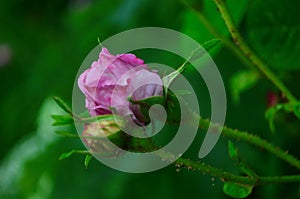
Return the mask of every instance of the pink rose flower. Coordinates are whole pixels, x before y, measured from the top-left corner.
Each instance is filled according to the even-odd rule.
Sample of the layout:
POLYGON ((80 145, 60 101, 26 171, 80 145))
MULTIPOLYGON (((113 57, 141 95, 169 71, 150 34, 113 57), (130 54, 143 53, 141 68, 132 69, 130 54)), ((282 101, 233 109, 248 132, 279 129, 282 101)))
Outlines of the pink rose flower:
POLYGON ((80 75, 78 82, 79 87, 86 97, 86 107, 89 111, 90 115, 94 116, 112 113, 112 108, 117 111, 119 115, 124 116, 131 115, 135 122, 144 124, 145 118, 142 113, 139 106, 131 104, 128 99, 130 97, 135 101, 151 97, 152 96, 161 96, 163 91, 162 81, 158 74, 154 71, 151 71, 148 66, 144 64, 144 61, 131 54, 122 54, 113 56, 106 48, 102 48, 102 50, 97 61, 93 62, 90 68, 89 68, 80 75))

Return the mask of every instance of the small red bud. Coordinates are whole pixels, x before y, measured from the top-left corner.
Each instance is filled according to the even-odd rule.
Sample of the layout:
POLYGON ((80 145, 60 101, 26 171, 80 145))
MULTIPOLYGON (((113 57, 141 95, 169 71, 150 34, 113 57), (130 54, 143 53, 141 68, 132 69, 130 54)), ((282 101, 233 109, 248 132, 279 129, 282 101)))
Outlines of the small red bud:
POLYGON ((278 96, 275 92, 269 91, 267 94, 267 107, 269 108, 274 106, 278 104, 279 100, 278 96))

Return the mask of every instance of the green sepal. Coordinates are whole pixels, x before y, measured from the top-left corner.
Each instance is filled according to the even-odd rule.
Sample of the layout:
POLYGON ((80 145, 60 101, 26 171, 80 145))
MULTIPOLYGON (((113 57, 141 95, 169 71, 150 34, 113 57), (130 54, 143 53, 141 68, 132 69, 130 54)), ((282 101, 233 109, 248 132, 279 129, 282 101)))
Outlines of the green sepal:
POLYGON ((65 131, 57 130, 59 131, 55 131, 56 134, 66 137, 71 138, 80 138, 78 134, 76 134, 65 131))
POLYGON ((233 142, 229 140, 228 143, 228 149, 229 155, 231 159, 236 160, 238 159, 238 151, 237 147, 233 144, 233 142))
POLYGON ((73 112, 71 110, 67 105, 61 98, 54 96, 53 97, 53 98, 58 105, 66 112, 73 116, 73 112))
POLYGON ((90 162, 93 156, 89 153, 85 156, 84 165, 86 169, 87 169, 90 162))
POLYGON ((146 98, 141 100, 135 101, 130 97, 128 100, 133 104, 139 105, 140 107, 140 109, 143 115, 145 120, 144 122, 147 124, 149 122, 150 122, 149 114, 149 110, 151 106, 158 104, 163 106, 164 108, 165 106, 165 98, 161 96, 152 96, 154 97, 146 98))
POLYGON ((70 157, 71 155, 76 154, 86 154, 90 153, 86 150, 72 150, 68 152, 66 152, 60 155, 59 160, 62 160, 70 157))
POLYGON ((54 119, 54 123, 53 121, 52 126, 57 126, 68 125, 72 125, 74 124, 74 120, 72 116, 68 115, 52 115, 50 116, 54 119))
POLYGON ((169 91, 167 95, 166 102, 167 119, 167 123, 171 123, 169 124, 176 123, 180 123, 181 117, 180 118, 181 114, 180 104, 175 94, 171 91, 169 91))
POLYGON ((251 177, 256 177, 257 175, 245 162, 240 159, 238 152, 238 149, 229 139, 228 144, 228 152, 230 157, 235 163, 241 171, 242 172, 247 175, 251 177))
POLYGON ((172 83, 189 65, 190 61, 192 61, 196 60, 200 58, 207 52, 211 50, 215 47, 220 43, 220 40, 218 39, 213 39, 204 43, 201 48, 198 48, 192 51, 192 52, 188 59, 186 59, 184 63, 181 66, 171 73, 163 77, 164 95, 167 96, 168 89, 172 83), (207 51, 204 51, 202 48, 203 48, 207 51))

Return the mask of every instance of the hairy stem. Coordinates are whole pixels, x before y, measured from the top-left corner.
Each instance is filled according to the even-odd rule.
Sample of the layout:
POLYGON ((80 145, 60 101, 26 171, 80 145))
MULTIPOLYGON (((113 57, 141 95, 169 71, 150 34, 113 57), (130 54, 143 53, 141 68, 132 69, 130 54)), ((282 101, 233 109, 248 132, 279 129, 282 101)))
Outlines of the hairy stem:
MULTIPOLYGON (((285 183, 300 182, 300 175, 277 176, 267 177, 262 177, 257 175, 253 176, 241 176, 230 173, 202 162, 181 158, 176 159, 174 155, 165 151, 155 153, 162 158, 165 159, 175 160, 175 165, 179 167, 185 167, 188 169, 197 170, 215 177, 219 178, 223 181, 230 181, 232 182, 250 185, 262 185, 272 183, 285 183)), ((194 117, 198 120, 199 118, 199 128, 207 129, 211 124, 215 128, 222 129, 222 135, 227 137, 245 141, 268 151, 299 169, 300 169, 300 164, 299 160, 280 149, 276 147, 264 140, 258 137, 248 133, 235 130, 231 129, 227 127, 221 127, 220 125, 211 123, 208 119, 202 119, 197 116, 194 117)), ((152 141, 148 142, 143 141, 143 139, 135 139, 135 142, 131 142, 128 144, 133 144, 130 148, 135 152, 141 152, 150 151, 155 151, 159 148, 152 141)), ((62 159, 69 157, 72 154, 76 153, 85 155, 90 152, 83 150, 71 150, 73 151, 64 154, 59 158, 62 159)), ((69 133, 62 132, 58 134, 70 137, 69 133)), ((105 116, 97 119, 111 119, 107 116, 105 116)), ((89 120, 92 118, 88 118, 89 120)))
MULTIPOLYGON (((174 162, 176 167, 185 167, 190 170, 196 170, 200 171, 205 174, 206 173, 211 175, 211 176, 219 178, 223 181, 229 181, 237 183, 245 184, 250 185, 261 185, 273 183, 287 183, 300 182, 300 175, 274 176, 268 177, 256 175, 252 176, 241 176, 230 173, 214 167, 210 165, 203 162, 186 159, 180 157, 174 162)), ((245 141, 259 147, 265 149, 270 152, 299 169, 300 169, 300 161, 291 155, 268 142, 254 135, 225 127, 222 127, 217 124, 213 124, 207 119, 199 119, 199 127, 206 129, 212 124, 215 128, 222 128, 223 132, 221 134, 227 137, 245 141)), ((174 155, 168 152, 164 151, 165 152, 158 152, 155 154, 167 160, 171 160, 176 159, 174 155)), ((152 140, 149 145, 150 146, 145 146, 145 143, 140 143, 137 151, 141 150, 145 147, 149 147, 153 150, 157 150, 159 147, 155 145, 155 144, 152 140)), ((139 142, 138 138, 135 142, 139 142)))
POLYGON ((291 103, 295 103, 298 101, 297 100, 292 94, 289 90, 277 77, 260 58, 256 55, 244 41, 233 22, 232 18, 223 0, 213 0, 221 14, 224 21, 230 33, 234 43, 241 51, 248 60, 254 65, 272 82, 286 97, 291 103))
POLYGON ((184 3, 186 7, 193 11, 197 16, 198 18, 211 34, 217 38, 219 38, 223 44, 224 45, 234 53, 235 53, 238 58, 250 68, 254 70, 258 70, 252 66, 254 65, 243 55, 243 54, 229 39, 218 32, 216 29, 210 22, 204 14, 199 11, 188 4, 186 3, 184 3))
POLYGON ((281 176, 265 177, 259 177, 258 180, 258 184, 262 184, 275 183, 283 183, 296 182, 300 182, 300 175, 291 175, 287 176, 281 176))
POLYGON ((213 124, 207 119, 203 119, 201 118, 199 122, 199 128, 204 129, 206 129, 210 126, 208 125, 212 125, 216 128, 218 128, 222 129, 222 135, 226 137, 235 139, 240 141, 244 141, 251 144, 256 146, 269 152, 293 166, 300 170, 300 161, 296 158, 288 153, 288 152, 283 150, 278 147, 273 145, 265 140, 255 135, 245 132, 233 129, 226 127, 222 127, 217 124, 213 124))
POLYGON ((201 172, 210 174, 214 177, 220 178, 223 181, 229 181, 237 183, 252 185, 261 185, 273 183, 287 183, 300 182, 300 175, 277 176, 267 177, 263 177, 257 176, 259 177, 240 176, 227 172, 209 165, 201 162, 196 162, 188 159, 178 158, 175 163, 179 167, 183 166, 189 169, 201 171, 201 172))

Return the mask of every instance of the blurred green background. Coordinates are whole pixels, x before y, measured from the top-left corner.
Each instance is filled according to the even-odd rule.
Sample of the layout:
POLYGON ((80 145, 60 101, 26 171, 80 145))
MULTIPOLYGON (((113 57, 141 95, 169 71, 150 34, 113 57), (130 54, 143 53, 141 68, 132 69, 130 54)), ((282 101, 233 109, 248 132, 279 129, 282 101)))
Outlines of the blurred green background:
MULTIPOLYGON (((229 37, 225 26, 212 0, 187 1, 190 5, 199 11, 199 16, 177 0, 103 0, 99 1, 85 0, 51 0, 39 1, 11 0, 0 2, 0 112, 1 116, 0 123, 0 198, 6 199, 15 198, 45 199, 50 198, 169 198, 229 198, 222 193, 222 182, 218 179, 212 179, 209 175, 183 169, 176 171, 176 167, 172 165, 156 172, 141 174, 131 174, 119 172, 105 166, 96 160, 92 160, 87 171, 83 164, 84 157, 77 155, 62 161, 57 160, 60 154, 71 149, 84 149, 80 141, 61 137, 55 134, 56 128, 52 127, 50 114, 61 114, 60 110, 50 97, 59 96, 71 104, 72 89, 77 71, 86 55, 98 44, 97 39, 103 40, 119 32, 138 27, 155 26, 174 29, 183 32, 201 43, 216 37, 210 30, 225 37, 229 37)), ((226 0, 227 4, 240 31, 250 45, 271 67, 275 72, 288 86, 296 96, 300 96, 299 82, 300 56, 300 36, 299 15, 300 3, 296 0, 285 2, 278 0, 242 0, 238 1, 226 0)), ((256 133, 300 158, 299 142, 300 134, 299 121, 292 115, 281 113, 276 115, 276 133, 271 133, 264 115, 267 108, 267 96, 270 91, 280 96, 279 92, 261 75, 243 86, 242 82, 249 81, 247 66, 228 47, 222 46, 211 53, 223 77, 228 97, 227 126, 256 133), (246 81, 240 78, 241 69, 246 75, 246 81)), ((261 175, 295 174, 299 172, 266 152, 243 143, 237 142, 242 157, 261 175)), ((249 198, 300 198, 299 184, 279 184, 256 187, 249 198)), ((230 172, 239 173, 228 156, 226 138, 221 138, 214 150, 202 160, 230 172)), ((199 90, 199 98, 206 99, 201 105, 209 117, 209 99, 204 85, 197 85, 198 79, 191 74, 187 74, 199 90)), ((150 52, 141 57, 147 61, 166 62, 171 66, 178 67, 178 60, 160 56, 154 56, 150 52)), ((197 155, 204 134, 199 131, 199 135, 185 156, 197 160, 197 155)), ((71 127, 66 127, 70 132, 75 130, 71 127)))

